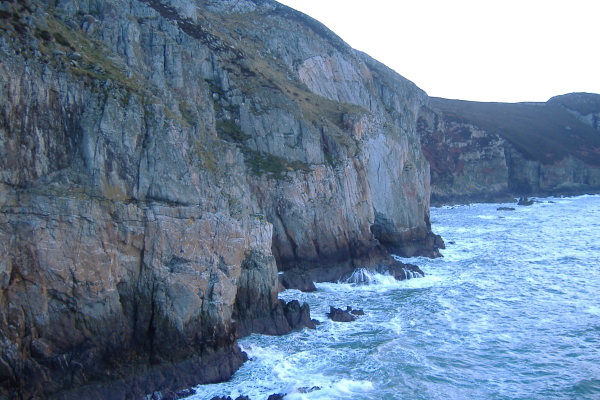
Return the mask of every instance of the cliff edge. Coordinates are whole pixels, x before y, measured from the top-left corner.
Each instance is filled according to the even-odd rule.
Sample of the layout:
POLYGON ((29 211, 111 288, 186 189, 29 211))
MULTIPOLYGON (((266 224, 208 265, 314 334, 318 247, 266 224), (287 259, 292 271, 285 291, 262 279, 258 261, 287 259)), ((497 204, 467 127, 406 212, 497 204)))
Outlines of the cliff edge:
POLYGON ((278 302, 278 271, 319 271, 310 277, 328 279, 354 268, 392 264, 391 251, 404 255, 436 255, 439 242, 431 232, 429 220, 429 165, 421 151, 416 119, 427 98, 416 86, 364 54, 354 51, 321 24, 271 0, 207 1, 157 0, 0 1, 0 396, 12 398, 137 398, 155 390, 171 390, 228 378, 245 359, 236 342, 238 335, 253 332, 277 334, 310 324, 306 306, 278 302))

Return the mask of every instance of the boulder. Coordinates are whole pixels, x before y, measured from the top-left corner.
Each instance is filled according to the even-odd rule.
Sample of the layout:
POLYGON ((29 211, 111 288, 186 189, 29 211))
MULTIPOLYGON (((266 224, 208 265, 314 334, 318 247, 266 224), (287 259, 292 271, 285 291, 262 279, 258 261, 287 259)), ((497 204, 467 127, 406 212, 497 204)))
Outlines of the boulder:
POLYGON ((330 308, 330 312, 326 314, 332 321, 341 322, 351 322, 356 320, 356 316, 352 315, 349 311, 340 309, 332 306, 330 308))
POLYGON ((530 199, 526 196, 522 196, 524 197, 520 197, 517 203, 517 205, 522 206, 529 206, 534 204, 534 200, 532 199, 530 199))
POLYGON ((365 315, 365 312, 361 309, 356 310, 349 306, 347 306, 346 312, 348 312, 352 314, 352 315, 359 316, 365 315))

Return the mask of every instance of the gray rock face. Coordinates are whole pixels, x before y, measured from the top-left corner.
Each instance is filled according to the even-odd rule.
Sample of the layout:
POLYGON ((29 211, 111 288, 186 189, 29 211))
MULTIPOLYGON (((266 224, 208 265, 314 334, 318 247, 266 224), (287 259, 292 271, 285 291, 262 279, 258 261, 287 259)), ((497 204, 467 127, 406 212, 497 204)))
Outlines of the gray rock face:
POLYGON ((419 120, 419 129, 424 152, 431 165, 432 202, 439 203, 474 201, 506 200, 522 195, 545 195, 554 194, 565 195, 600 191, 600 136, 594 122, 594 116, 600 112, 600 95, 586 94, 571 94, 556 97, 545 103, 520 103, 514 104, 469 102, 443 99, 431 99, 430 106, 422 108, 419 120))
POLYGON ((363 54, 355 52, 318 22, 272 1, 94 0, 0 1, 0 396, 72 398, 135 398, 147 393, 225 379, 245 360, 236 343, 236 336, 254 331, 277 334, 312 324, 306 306, 279 303, 277 270, 319 268, 330 275, 365 266, 392 263, 387 248, 410 254, 436 254, 436 245, 429 227, 429 173, 416 130, 417 113, 426 100, 425 94, 409 82, 363 54))

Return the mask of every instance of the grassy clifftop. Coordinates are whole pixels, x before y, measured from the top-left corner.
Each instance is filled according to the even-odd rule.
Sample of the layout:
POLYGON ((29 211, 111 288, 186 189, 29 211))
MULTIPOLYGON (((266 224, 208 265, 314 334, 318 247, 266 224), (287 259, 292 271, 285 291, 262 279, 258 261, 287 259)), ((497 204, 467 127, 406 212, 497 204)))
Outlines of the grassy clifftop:
POLYGON ((600 132, 577 117, 600 113, 600 94, 577 93, 556 97, 545 103, 489 103, 431 98, 432 107, 442 112, 446 118, 478 126, 491 133, 499 135, 508 141, 528 159, 546 164, 552 164, 571 155, 590 165, 600 166, 600 132))

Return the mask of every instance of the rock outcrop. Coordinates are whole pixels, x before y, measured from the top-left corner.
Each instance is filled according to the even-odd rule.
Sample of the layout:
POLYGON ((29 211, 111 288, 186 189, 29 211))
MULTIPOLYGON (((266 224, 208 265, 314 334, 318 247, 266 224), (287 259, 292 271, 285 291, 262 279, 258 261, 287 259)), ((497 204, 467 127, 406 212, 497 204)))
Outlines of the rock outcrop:
POLYGON ((435 254, 438 244, 429 224, 429 165, 422 153, 415 125, 426 95, 414 85, 367 56, 353 50, 318 22, 270 0, 209 1, 157 0, 0 1, 0 398, 138 398, 144 394, 227 379, 244 360, 235 338, 253 331, 275 334, 311 324, 307 308, 297 303, 284 304, 278 300, 278 270, 322 268, 346 273, 356 267, 392 264, 390 250, 406 255, 435 254))
POLYGON ((432 203, 503 200, 523 195, 567 195, 600 191, 600 135, 598 121, 600 117, 600 94, 574 93, 553 98, 546 103, 482 103, 432 98, 428 107, 423 108, 418 122, 424 152, 431 165, 432 203))
POLYGON ((330 312, 326 314, 328 318, 333 321, 340 322, 351 322, 356 320, 356 316, 351 312, 352 310, 349 306, 347 310, 344 310, 330 306, 330 312))

